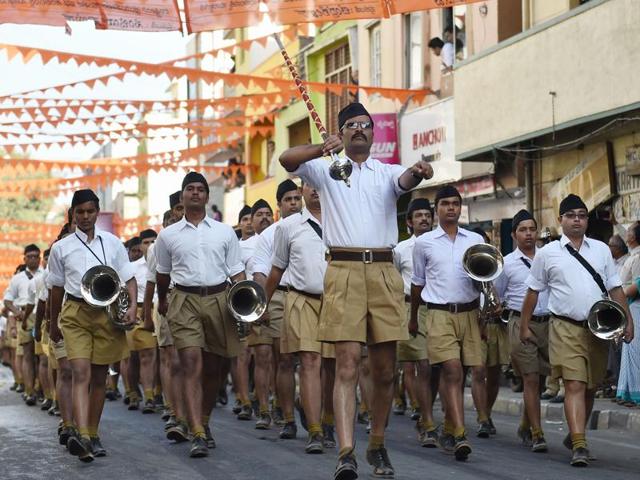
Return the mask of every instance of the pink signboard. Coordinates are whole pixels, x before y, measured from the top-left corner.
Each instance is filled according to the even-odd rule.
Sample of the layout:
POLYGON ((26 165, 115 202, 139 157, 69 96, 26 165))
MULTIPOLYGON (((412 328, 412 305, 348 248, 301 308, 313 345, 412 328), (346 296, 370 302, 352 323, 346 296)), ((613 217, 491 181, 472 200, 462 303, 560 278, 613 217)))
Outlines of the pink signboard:
POLYGON ((393 164, 400 164, 397 130, 397 118, 395 113, 389 113, 375 114, 371 114, 374 124, 374 133, 373 144, 371 150, 371 156, 379 160, 384 163, 393 164))

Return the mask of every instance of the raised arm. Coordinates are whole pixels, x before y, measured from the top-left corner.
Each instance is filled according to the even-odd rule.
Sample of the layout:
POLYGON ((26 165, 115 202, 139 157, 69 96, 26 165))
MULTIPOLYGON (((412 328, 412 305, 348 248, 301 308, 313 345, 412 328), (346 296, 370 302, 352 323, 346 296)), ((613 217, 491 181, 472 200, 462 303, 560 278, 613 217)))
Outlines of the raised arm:
POLYGON ((279 158, 280 163, 288 172, 292 172, 298 169, 301 164, 322 156, 328 156, 332 153, 338 153, 344 148, 341 139, 336 135, 330 135, 323 144, 307 145, 302 145, 293 147, 283 152, 279 158))

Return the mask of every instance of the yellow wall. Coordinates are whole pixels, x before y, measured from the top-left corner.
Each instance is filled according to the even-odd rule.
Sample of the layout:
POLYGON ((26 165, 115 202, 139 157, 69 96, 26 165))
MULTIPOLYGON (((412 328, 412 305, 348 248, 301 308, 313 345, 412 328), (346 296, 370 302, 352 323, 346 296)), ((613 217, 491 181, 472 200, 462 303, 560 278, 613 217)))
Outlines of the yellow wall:
POLYGON ((455 73, 456 111, 456 154, 460 155, 542 129, 552 128, 552 118, 550 90, 556 92, 556 124, 640 102, 640 83, 637 78, 640 61, 640 6, 638 0, 612 0, 585 10, 561 22, 485 56, 458 67, 455 73))

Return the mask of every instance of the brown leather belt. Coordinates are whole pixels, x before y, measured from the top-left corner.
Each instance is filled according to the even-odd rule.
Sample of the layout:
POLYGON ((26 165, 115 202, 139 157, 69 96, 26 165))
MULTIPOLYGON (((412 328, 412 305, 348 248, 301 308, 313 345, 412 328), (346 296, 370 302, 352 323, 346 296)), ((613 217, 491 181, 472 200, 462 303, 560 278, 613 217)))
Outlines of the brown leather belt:
POLYGON ((553 316, 559 319, 573 324, 584 328, 588 328, 588 325, 586 321, 579 321, 566 316, 556 314, 552 312, 553 316))
POLYGON ((361 262, 367 264, 381 262, 393 262, 393 251, 390 249, 372 249, 352 250, 330 249, 327 258, 328 261, 348 261, 361 262))
POLYGON ((75 297, 77 296, 72 295, 67 292, 66 295, 66 299, 74 302, 83 303, 87 303, 84 298, 80 297, 75 297))
MULTIPOLYGON (((409 295, 405 295, 405 302, 410 304, 411 302, 411 296, 409 295)), ((425 304, 424 300, 420 299, 420 305, 425 305, 425 304)))
POLYGON ((287 286, 279 285, 276 288, 276 290, 279 290, 284 292, 288 292, 289 288, 287 286))
POLYGON ((322 294, 315 294, 300 290, 290 286, 287 290, 292 291, 305 296, 318 300, 322 300, 322 294))
POLYGON ((185 286, 176 284, 175 287, 178 290, 187 293, 196 294, 200 296, 207 296, 216 294, 225 291, 229 283, 225 282, 220 284, 212 286, 196 287, 198 286, 185 286))
POLYGON ((427 308, 437 310, 447 311, 450 313, 459 313, 468 312, 473 310, 479 307, 479 301, 478 299, 471 302, 462 304, 438 304, 427 302, 427 308))
MULTIPOLYGON (((541 316, 535 315, 531 315, 531 320, 538 323, 544 323, 549 321, 550 317, 550 315, 545 315, 541 316)), ((509 309, 509 311, 513 314, 518 316, 521 317, 521 312, 516 310, 513 310, 509 309)))
POLYGON ((140 308, 144 306, 144 302, 137 302, 137 307, 140 308))

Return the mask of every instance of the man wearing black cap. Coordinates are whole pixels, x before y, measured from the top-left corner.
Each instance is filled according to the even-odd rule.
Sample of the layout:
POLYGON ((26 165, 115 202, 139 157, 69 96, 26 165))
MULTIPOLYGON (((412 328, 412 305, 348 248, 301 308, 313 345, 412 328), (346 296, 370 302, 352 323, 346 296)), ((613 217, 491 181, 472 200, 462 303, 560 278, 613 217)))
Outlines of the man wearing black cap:
POLYGON ((547 289, 541 291, 529 324, 531 335, 529 341, 525 343, 520 342, 521 308, 527 289, 526 280, 530 272, 531 265, 536 254, 537 223, 531 213, 523 209, 514 216, 512 222, 512 236, 516 246, 515 250, 504 257, 503 272, 494 283, 498 295, 505 307, 503 318, 507 316, 509 320, 508 324, 511 363, 517 374, 523 378, 524 390, 523 394, 524 402, 523 416, 518 431, 518 435, 526 446, 531 445, 532 452, 547 452, 547 447, 540 420, 540 375, 546 376, 550 373, 549 362, 548 337, 549 318, 548 301, 549 293, 547 289))
POLYGON ((141 241, 141 248, 143 256, 146 258, 149 247, 154 243, 158 235, 156 231, 152 229, 146 229, 139 233, 139 237, 141 241))
POLYGON ((22 362, 20 366, 25 388, 25 401, 27 405, 32 406, 36 404, 36 396, 34 391, 35 373, 35 348, 32 330, 35 324, 35 316, 31 315, 35 302, 30 291, 33 287, 33 283, 43 274, 40 265, 40 249, 33 243, 24 248, 24 263, 26 268, 13 276, 4 296, 4 304, 14 316, 16 321, 18 344, 23 350, 22 362))
MULTIPOLYGON (((145 244, 141 236, 130 239, 129 244, 129 257, 135 272, 135 276, 137 287, 137 317, 140 321, 133 329, 126 332, 128 346, 131 353, 127 369, 127 374, 131 391, 129 410, 137 410, 141 401, 143 402, 142 414, 150 414, 155 412, 154 393, 155 361, 157 342, 153 334, 153 329, 145 325, 143 319, 143 309, 147 277, 147 264, 144 254, 148 248, 149 243, 145 244), (138 399, 138 384, 142 385, 143 399, 138 399)), ((150 230, 153 234, 145 233, 145 239, 156 239, 155 232, 150 230)))
POLYGON ((184 205, 182 199, 182 191, 177 191, 169 196, 170 209, 175 222, 179 221, 184 215, 184 205))
POLYGON ((419 161, 409 169, 382 163, 370 156, 373 139, 373 120, 361 103, 351 103, 338 114, 339 135, 330 135, 323 144, 292 147, 281 155, 280 162, 286 170, 298 176, 318 189, 322 203, 324 240, 330 251, 330 258, 326 276, 319 340, 336 343, 336 380, 334 394, 337 433, 341 448, 334 478, 341 480, 358 475, 354 452, 353 421, 355 414, 355 389, 363 342, 368 344, 373 382, 372 426, 367 457, 377 476, 393 476, 393 471, 384 442, 384 432, 393 395, 393 383, 397 341, 409 337, 402 323, 405 313, 401 277, 392 264, 392 251, 398 237, 396 201, 398 196, 415 187, 423 180, 433 177, 432 167, 426 162, 419 161), (350 178, 351 187, 330 177, 329 162, 322 158, 343 149, 353 168, 350 178), (350 288, 345 291, 347 277, 350 288))
MULTIPOLYGON (((295 438, 295 422, 292 417, 282 418, 282 412, 275 396, 272 414, 268 413, 268 398, 270 379, 275 378, 276 391, 281 380, 278 375, 280 356, 280 340, 284 311, 284 299, 289 281, 289 275, 285 273, 277 290, 271 300, 268 311, 268 324, 264 324, 254 330, 249 338, 249 345, 254 347, 256 359, 256 366, 254 373, 256 388, 256 392, 260 406, 259 418, 256 423, 256 429, 269 429, 272 419, 277 424, 284 423, 283 429, 280 435, 282 439, 295 438)), ((257 239, 254 254, 251 260, 249 269, 253 279, 264 287, 271 268, 275 230, 279 222, 276 222, 261 232, 257 239)), ((279 184, 276 194, 277 205, 282 219, 300 211, 302 207, 302 198, 298 184, 288 179, 279 184)))
POLYGON ((104 403, 106 379, 109 364, 118 362, 128 355, 125 333, 115 327, 109 319, 106 309, 93 307, 84 300, 81 291, 81 280, 89 268, 100 265, 106 265, 116 270, 121 281, 126 283, 130 305, 123 319, 123 324, 132 325, 136 322, 136 285, 133 268, 128 260, 126 251, 117 237, 96 227, 99 210, 99 200, 92 190, 79 190, 74 193, 71 205, 77 226, 74 233, 53 244, 49 261, 49 272, 48 280, 52 285, 50 297, 51 340, 56 343, 64 336, 67 356, 72 368, 73 382, 72 389, 73 417, 78 430, 71 434, 67 442, 69 452, 86 462, 92 461, 94 456, 105 455, 98 436, 98 427, 104 403))
POLYGON ((182 181, 182 196, 185 212, 183 219, 161 231, 156 241, 158 301, 158 314, 166 315, 182 367, 184 384, 184 396, 190 428, 193 436, 190 453, 192 457, 208 456, 208 448, 215 448, 215 442, 209 429, 209 416, 214 406, 221 379, 221 372, 226 359, 237 356, 240 346, 236 325, 227 308, 226 295, 229 279, 234 282, 245 278, 238 240, 232 228, 216 221, 206 215, 206 208, 209 197, 209 186, 204 176, 195 172, 189 172, 182 181), (169 300, 167 296, 170 280, 175 283, 169 300))
MULTIPOLYGON (((416 425, 420 442, 423 447, 431 448, 437 446, 437 439, 436 428, 433 421, 432 404, 432 396, 430 382, 430 366, 428 361, 426 337, 426 308, 423 301, 418 312, 419 319, 417 325, 411 325, 416 330, 410 331, 410 338, 405 341, 399 341, 397 347, 397 360, 400 364, 403 371, 404 384, 418 416, 416 425)), ((412 233, 410 238, 399 243, 394 249, 394 264, 403 277, 407 324, 410 320, 411 284, 411 279, 413 272, 413 251, 416 239, 432 229, 433 213, 429 200, 425 198, 416 198, 409 204, 406 220, 407 226, 412 233)))
MULTIPOLYGON (((426 327, 429 363, 441 365, 441 394, 444 398, 445 410, 445 422, 440 442, 445 450, 453 450, 457 460, 466 460, 472 449, 467 439, 464 425, 463 384, 463 367, 479 368, 483 366, 481 334, 478 321, 479 291, 463 268, 462 261, 465 251, 471 246, 484 243, 482 236, 458 226, 462 203, 460 194, 455 187, 448 185, 439 189, 434 200, 439 223, 437 228, 417 238, 414 246, 411 297, 411 312, 410 329, 416 331, 419 304, 422 299, 427 305, 426 327)), ((479 423, 486 422, 488 418, 478 418, 479 423)))
MULTIPOLYGON (((585 236, 588 224, 588 210, 581 198, 571 193, 560 202, 558 219, 564 235, 558 240, 550 243, 537 252, 526 282, 528 289, 523 303, 520 327, 520 339, 523 343, 530 342, 534 335, 530 327, 531 317, 537 304, 539 292, 549 289, 549 309, 552 315, 549 328, 549 354, 553 377, 562 377, 565 388, 564 408, 570 434, 565 439, 564 445, 573 450, 571 466, 588 466, 590 454, 587 448, 585 428, 593 407, 595 391, 606 375, 608 344, 591 333, 586 322, 591 307, 606 293, 623 308, 629 320, 631 317, 612 256, 606 244, 585 236), (599 278, 588 271, 587 264, 598 274, 599 278)), ((623 335, 624 342, 632 342, 634 335, 633 322, 628 320, 623 335)))

